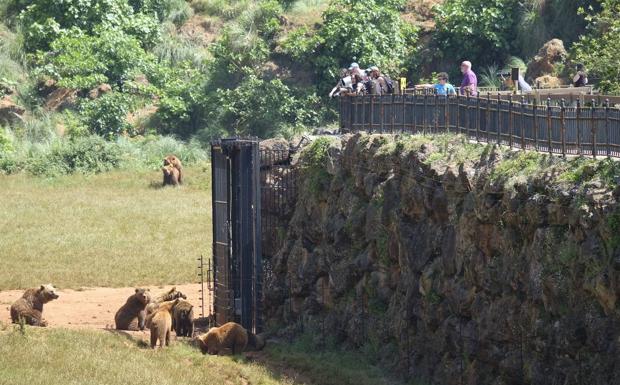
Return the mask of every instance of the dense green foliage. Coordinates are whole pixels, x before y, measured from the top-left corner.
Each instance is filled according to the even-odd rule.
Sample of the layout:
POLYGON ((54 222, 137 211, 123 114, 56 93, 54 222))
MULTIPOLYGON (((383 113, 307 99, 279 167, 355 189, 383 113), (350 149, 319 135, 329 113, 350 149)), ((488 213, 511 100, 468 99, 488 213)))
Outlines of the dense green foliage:
POLYGON ((367 1, 355 0, 333 0, 323 15, 323 23, 316 32, 310 34, 307 28, 303 27, 292 33, 284 44, 284 49, 292 58, 304 61, 310 65, 316 73, 319 85, 319 90, 324 91, 333 84, 340 68, 348 66, 353 60, 366 65, 377 65, 385 72, 394 76, 406 72, 406 67, 412 64, 416 52, 417 30, 414 26, 403 21, 399 13, 404 4, 401 0, 371 0, 367 1))
POLYGON ((10 136, 14 152, 24 153, 33 146, 97 135, 111 141, 138 135, 172 135, 183 140, 196 139, 202 143, 226 135, 259 136, 291 136, 315 126, 333 123, 335 105, 324 96, 338 78, 339 70, 356 60, 363 68, 376 65, 393 78, 406 75, 412 81, 429 80, 439 71, 449 71, 455 84, 459 83, 458 61, 472 60, 482 85, 499 86, 496 70, 516 65, 523 69, 542 44, 554 36, 563 39, 571 54, 568 61, 559 65, 566 77, 575 63, 583 62, 604 91, 620 91, 618 31, 619 0, 446 0, 423 12, 423 3, 401 0, 65 0, 0 0, 0 95, 27 109, 23 118, 7 122, 0 144, 4 152, 10 136), (429 28, 411 20, 430 17, 435 25, 429 28), (74 97, 66 103, 54 90, 74 97))
POLYGON ((588 35, 582 37, 579 41, 573 48, 573 53, 575 60, 582 62, 591 72, 591 74, 600 79, 599 87, 604 91, 613 92, 620 92, 620 14, 620 1, 616 0, 604 0, 602 3, 602 11, 597 14, 591 14, 586 17, 589 22, 589 31, 588 35))
POLYGON ((513 47, 511 38, 516 33, 516 23, 518 19, 518 0, 448 0, 441 6, 437 7, 437 31, 436 38, 444 54, 454 55, 460 60, 469 60, 480 65, 503 61, 513 47))

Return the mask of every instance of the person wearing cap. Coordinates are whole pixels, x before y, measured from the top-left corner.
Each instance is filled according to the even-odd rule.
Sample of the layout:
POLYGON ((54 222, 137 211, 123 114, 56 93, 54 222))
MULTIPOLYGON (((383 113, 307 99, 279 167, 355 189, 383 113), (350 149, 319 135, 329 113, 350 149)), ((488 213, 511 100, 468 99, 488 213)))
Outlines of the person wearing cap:
POLYGON ((463 79, 460 88, 460 93, 464 95, 477 96, 477 78, 476 74, 472 70, 472 63, 468 61, 462 61, 460 68, 463 75, 463 79))
POLYGON ((372 90, 373 94, 378 95, 382 95, 387 93, 387 86, 386 81, 384 77, 377 66, 372 66, 366 71, 370 74, 370 78, 372 81, 372 86, 373 84, 372 90))
POLYGON ((442 72, 438 74, 438 83, 432 86, 434 90, 437 95, 455 95, 456 93, 454 86, 448 82, 449 78, 448 74, 446 72, 442 72))
POLYGON ((359 75, 363 80, 367 80, 367 76, 365 72, 361 70, 359 64, 355 62, 354 62, 350 64, 349 70, 351 75, 359 75))

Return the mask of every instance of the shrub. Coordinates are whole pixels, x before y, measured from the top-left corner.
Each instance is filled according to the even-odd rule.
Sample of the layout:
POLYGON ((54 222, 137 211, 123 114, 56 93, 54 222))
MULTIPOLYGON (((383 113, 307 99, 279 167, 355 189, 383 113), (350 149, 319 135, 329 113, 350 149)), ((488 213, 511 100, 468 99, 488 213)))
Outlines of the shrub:
POLYGON ((60 37, 51 44, 52 51, 38 54, 38 63, 41 67, 36 71, 40 75, 49 76, 59 81, 59 86, 87 90, 95 87, 102 83, 121 84, 125 81, 131 79, 135 74, 146 71, 152 56, 146 53, 141 47, 137 39, 119 30, 102 28, 97 30, 97 34, 93 36, 87 35, 78 29, 73 29, 60 37))
POLYGON ((572 61, 583 63, 589 71, 591 78, 599 78, 600 81, 598 85, 601 90, 607 92, 620 92, 620 68, 618 64, 620 61, 620 39, 618 39, 618 33, 620 30, 620 0, 602 0, 602 11, 598 14, 591 14, 586 17, 588 23, 588 34, 582 37, 572 48, 571 57, 572 61))
POLYGON ((133 134, 131 125, 127 122, 127 114, 134 108, 134 101, 132 96, 118 92, 110 92, 97 99, 93 100, 84 101, 80 107, 84 123, 92 132, 101 135, 106 138, 110 139, 123 134, 133 134))
POLYGON ((229 128, 234 135, 249 136, 255 136, 266 138, 281 134, 288 136, 300 131, 304 126, 316 125, 319 121, 315 106, 319 103, 315 96, 295 97, 290 89, 278 79, 272 80, 264 80, 250 74, 236 89, 221 90, 217 93, 212 104, 220 106, 211 113, 209 121, 213 121, 221 127, 229 128))
POLYGON ((284 44, 286 53, 295 58, 308 61, 316 70, 320 82, 318 87, 320 94, 332 87, 340 68, 349 65, 353 59, 365 66, 378 65, 383 72, 396 76, 403 72, 405 64, 411 60, 416 49, 417 29, 402 20, 399 11, 402 7, 402 1, 389 1, 333 0, 323 15, 324 23, 315 34, 309 36, 306 29, 290 34, 284 44))
POLYGON ((441 50, 441 54, 455 56, 458 61, 469 60, 477 67, 503 61, 513 49, 512 43, 516 30, 520 9, 518 0, 448 0, 442 4, 435 7, 437 27, 435 42, 441 50))

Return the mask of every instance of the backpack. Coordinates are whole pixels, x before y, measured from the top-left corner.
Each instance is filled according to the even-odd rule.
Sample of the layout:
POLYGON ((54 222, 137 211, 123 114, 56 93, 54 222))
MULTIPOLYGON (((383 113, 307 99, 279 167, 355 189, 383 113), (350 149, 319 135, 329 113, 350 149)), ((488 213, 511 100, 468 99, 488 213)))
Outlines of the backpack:
POLYGON ((386 85, 386 94, 393 94, 394 92, 394 86, 393 82, 390 77, 386 75, 382 75, 385 81, 386 85))

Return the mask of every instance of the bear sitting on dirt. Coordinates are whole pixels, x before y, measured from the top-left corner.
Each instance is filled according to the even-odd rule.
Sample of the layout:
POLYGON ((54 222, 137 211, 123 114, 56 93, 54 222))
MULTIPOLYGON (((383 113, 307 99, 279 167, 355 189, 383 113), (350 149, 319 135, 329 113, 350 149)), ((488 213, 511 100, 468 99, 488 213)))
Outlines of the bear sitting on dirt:
POLYGON ((211 328, 208 332, 196 338, 196 344, 203 353, 207 353, 213 355, 226 355, 235 354, 251 350, 260 350, 264 348, 265 342, 263 338, 248 331, 238 324, 233 322, 229 322, 219 327, 211 328))
POLYGON ((151 348, 155 348, 159 339, 160 347, 169 346, 170 344, 170 336, 172 329, 172 311, 179 301, 179 299, 172 301, 168 301, 160 303, 156 311, 148 316, 146 322, 151 334, 151 348))
MULTIPOLYGON (((169 170, 168 173, 173 173, 175 172, 168 167, 169 165, 177 171, 176 177, 178 184, 183 184, 183 169, 181 161, 174 155, 167 155, 163 160, 163 166, 162 170, 164 173, 164 185, 166 185, 166 171, 163 170, 169 170)), ((167 183, 170 184, 172 183, 167 183)))
POLYGON ((35 288, 27 289, 24 293, 22 297, 12 304, 10 310, 11 318, 13 323, 19 323, 21 318, 27 325, 46 327, 47 323, 42 317, 43 306, 44 304, 60 297, 51 283, 35 288))
POLYGON ((151 298, 149 289, 136 288, 134 294, 128 298, 125 304, 119 309, 115 315, 115 324, 117 330, 130 330, 134 331, 138 330, 144 330, 145 324, 146 313, 145 309, 151 298))
POLYGON ((183 300, 179 300, 178 304, 174 306, 173 313, 173 328, 178 336, 192 337, 194 328, 193 323, 194 314, 193 311, 193 306, 187 301, 183 300))

